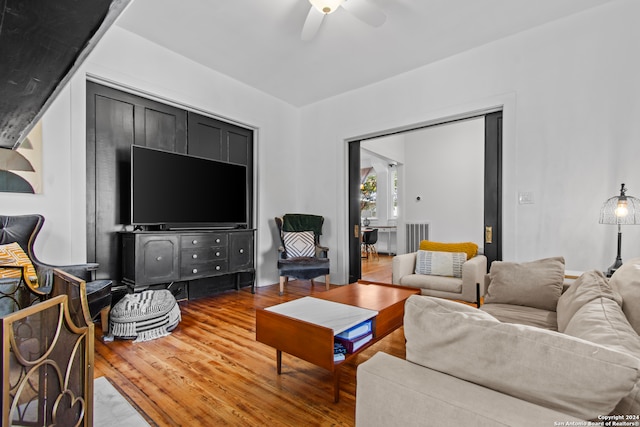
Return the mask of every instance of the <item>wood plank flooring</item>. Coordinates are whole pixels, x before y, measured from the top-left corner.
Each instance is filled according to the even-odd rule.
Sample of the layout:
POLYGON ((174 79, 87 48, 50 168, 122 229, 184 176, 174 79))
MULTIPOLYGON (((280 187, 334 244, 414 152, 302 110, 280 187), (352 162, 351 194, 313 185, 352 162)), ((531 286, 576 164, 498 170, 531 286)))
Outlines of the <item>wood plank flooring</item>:
MULTIPOLYGON (((354 426, 355 409, 356 367, 380 350, 404 358, 405 350, 403 330, 399 329, 363 352, 342 368, 340 402, 333 404, 331 375, 323 369, 284 353, 282 376, 276 373, 276 350, 255 341, 255 310, 325 290, 322 282, 312 288, 309 281, 290 281, 284 296, 278 296, 278 285, 257 288, 255 295, 247 288, 193 301, 180 302, 182 321, 169 337, 142 343, 120 340, 105 344, 100 340, 101 328, 96 327, 95 377, 104 376, 113 381, 158 426, 292 426, 354 426)), ((363 279, 390 282, 390 257, 381 256, 379 261, 363 260, 363 279)))

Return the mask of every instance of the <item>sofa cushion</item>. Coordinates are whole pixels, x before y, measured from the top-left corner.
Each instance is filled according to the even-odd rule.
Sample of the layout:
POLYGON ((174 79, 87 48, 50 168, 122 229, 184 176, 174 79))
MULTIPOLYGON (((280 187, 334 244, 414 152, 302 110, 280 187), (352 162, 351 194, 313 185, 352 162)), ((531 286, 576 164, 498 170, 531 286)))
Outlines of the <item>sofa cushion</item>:
POLYGON ((442 276, 432 276, 417 274, 412 274, 401 277, 400 284, 403 286, 453 293, 462 293, 462 279, 442 276))
POLYGON ((472 242, 448 243, 438 242, 426 240, 421 240, 419 247, 420 250, 432 251, 447 252, 465 252, 467 255, 467 259, 470 259, 476 256, 478 252, 478 245, 472 242))
POLYGON ((557 331, 557 319, 556 312, 531 307, 508 304, 501 304, 494 303, 482 305, 481 310, 491 315, 502 322, 522 324, 557 331))
POLYGON ((618 291, 621 296, 623 301, 622 306, 622 310, 635 331, 640 335, 640 258, 635 258, 627 261, 614 273, 610 279, 610 283, 613 288, 618 291))
POLYGON ((640 359, 575 337, 534 327, 500 322, 487 313, 459 303, 431 297, 411 296, 405 304, 404 329, 407 341, 406 348, 407 360, 516 397, 587 420, 611 412, 619 401, 633 390, 640 375, 640 359))
MULTIPOLYGON (((617 301, 604 297, 600 297, 583 305, 570 320, 565 330, 566 334, 581 338, 616 350, 630 354, 636 357, 640 357, 640 338, 629 323, 617 301)), ((635 389, 620 401, 612 413, 618 414, 640 414, 640 384, 636 383, 635 389)))
POLYGON ((640 359, 640 337, 633 329, 624 315, 620 306, 612 299, 600 297, 585 304, 576 312, 569 322, 564 332, 568 335, 580 338, 620 351, 628 353, 640 359))
POLYGON ((433 275, 462 278, 462 266, 468 257, 465 252, 445 252, 418 250, 416 257, 415 274, 433 275))
POLYGON ((607 298, 615 301, 618 305, 622 305, 622 299, 619 293, 613 289, 602 272, 594 270, 583 273, 560 297, 556 309, 557 313, 558 331, 563 333, 569 322, 576 312, 586 304, 596 299, 603 298, 607 298))
POLYGON ((491 264, 488 289, 484 299, 485 303, 492 303, 513 304, 533 307, 551 311, 555 311, 558 300, 562 292, 564 277, 564 260, 561 256, 522 263, 495 261, 491 264))

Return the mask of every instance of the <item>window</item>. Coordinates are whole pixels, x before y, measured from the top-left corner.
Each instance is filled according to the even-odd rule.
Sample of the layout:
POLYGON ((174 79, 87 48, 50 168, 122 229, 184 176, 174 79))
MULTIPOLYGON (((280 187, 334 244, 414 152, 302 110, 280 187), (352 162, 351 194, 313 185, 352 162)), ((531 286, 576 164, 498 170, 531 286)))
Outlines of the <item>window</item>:
POLYGON ((366 177, 364 181, 361 185, 361 201, 360 206, 363 217, 376 217, 377 182, 377 176, 373 168, 370 173, 366 177))

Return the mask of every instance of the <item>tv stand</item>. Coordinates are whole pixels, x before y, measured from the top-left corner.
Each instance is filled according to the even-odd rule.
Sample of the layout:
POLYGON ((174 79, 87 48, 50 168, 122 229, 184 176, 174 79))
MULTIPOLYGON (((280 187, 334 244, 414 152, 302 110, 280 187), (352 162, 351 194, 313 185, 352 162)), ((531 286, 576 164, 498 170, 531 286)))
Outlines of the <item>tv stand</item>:
POLYGON ((121 232, 122 280, 134 293, 160 285, 185 281, 189 300, 212 294, 219 290, 234 287, 239 290, 249 275, 252 294, 255 293, 254 242, 254 229, 198 229, 194 230, 138 230, 121 232))

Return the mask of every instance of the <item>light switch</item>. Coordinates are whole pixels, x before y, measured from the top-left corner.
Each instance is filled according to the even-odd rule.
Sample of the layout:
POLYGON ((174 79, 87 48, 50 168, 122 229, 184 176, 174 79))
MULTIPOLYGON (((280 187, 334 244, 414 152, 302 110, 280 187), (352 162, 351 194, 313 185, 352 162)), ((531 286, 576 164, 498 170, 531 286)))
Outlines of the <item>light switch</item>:
POLYGON ((518 198, 519 204, 533 204, 534 202, 533 192, 520 192, 518 198))

